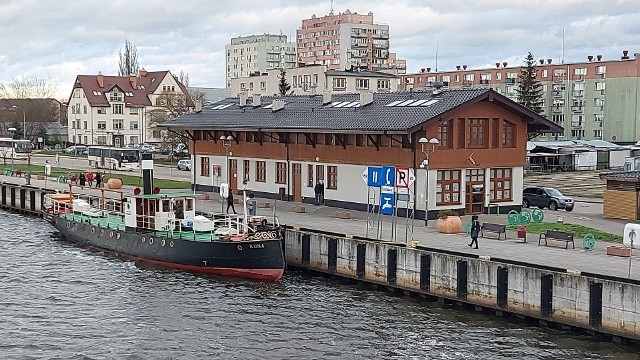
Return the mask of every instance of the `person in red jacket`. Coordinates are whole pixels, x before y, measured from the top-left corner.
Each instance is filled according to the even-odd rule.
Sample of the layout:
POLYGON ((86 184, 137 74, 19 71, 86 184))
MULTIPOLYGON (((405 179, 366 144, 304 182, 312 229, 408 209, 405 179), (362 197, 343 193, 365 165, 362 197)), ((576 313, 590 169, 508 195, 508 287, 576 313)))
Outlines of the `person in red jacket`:
POLYGON ((92 172, 88 172, 86 175, 86 179, 89 187, 92 187, 93 183, 94 176, 92 172))

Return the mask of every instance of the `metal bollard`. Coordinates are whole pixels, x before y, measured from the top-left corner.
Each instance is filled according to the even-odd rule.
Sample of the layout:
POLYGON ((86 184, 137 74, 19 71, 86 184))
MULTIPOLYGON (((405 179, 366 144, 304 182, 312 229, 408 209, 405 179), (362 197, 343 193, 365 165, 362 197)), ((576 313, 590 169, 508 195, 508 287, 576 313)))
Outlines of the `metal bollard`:
POLYGON ((32 173, 29 172, 25 173, 26 186, 27 185, 31 185, 31 174, 32 173))

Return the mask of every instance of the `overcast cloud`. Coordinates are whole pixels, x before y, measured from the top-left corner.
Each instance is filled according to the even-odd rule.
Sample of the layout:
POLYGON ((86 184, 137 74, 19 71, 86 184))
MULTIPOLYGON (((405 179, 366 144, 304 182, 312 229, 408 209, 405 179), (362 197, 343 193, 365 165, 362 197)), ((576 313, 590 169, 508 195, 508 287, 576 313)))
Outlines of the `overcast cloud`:
MULTIPOLYGON (((330 8, 330 1, 285 0, 159 0, 60 1, 42 0, 0 0, 0 81, 22 76, 35 76, 54 79, 59 87, 58 98, 68 98, 76 74, 117 74, 118 54, 126 38, 137 46, 140 66, 149 71, 169 70, 176 74, 183 70, 190 74, 191 86, 224 87, 225 69, 224 47, 234 36, 266 33, 283 33, 293 37, 303 18, 326 15, 330 8)), ((562 54, 562 33, 565 28, 565 62, 584 61, 587 55, 603 55, 604 59, 618 59, 623 51, 640 52, 640 0, 628 0, 360 0, 344 1, 336 0, 333 5, 336 13, 347 9, 361 13, 374 12, 374 22, 389 24, 391 49, 408 62, 408 72, 415 72, 422 68, 435 67, 436 44, 438 48, 438 69, 450 70, 461 64, 476 68, 506 61, 512 64, 521 64, 523 56, 530 50, 538 58, 551 58, 558 62, 562 54)))

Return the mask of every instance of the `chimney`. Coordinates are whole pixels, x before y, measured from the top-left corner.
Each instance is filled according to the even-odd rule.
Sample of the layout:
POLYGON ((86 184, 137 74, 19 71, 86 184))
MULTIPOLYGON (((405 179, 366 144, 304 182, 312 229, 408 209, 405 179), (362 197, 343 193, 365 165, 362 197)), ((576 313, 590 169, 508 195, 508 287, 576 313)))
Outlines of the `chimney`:
POLYGON ((463 69, 466 70, 467 69, 467 65, 463 65, 463 69))
POLYGON ((503 67, 507 67, 508 63, 509 62, 504 62, 502 63, 503 67))
POLYGON ((260 107, 261 105, 261 94, 253 94, 252 105, 255 109, 255 107, 260 107))
POLYGON ((593 56, 591 55, 590 55, 587 57, 589 62, 591 62, 593 60, 593 56))
POLYGON ((459 65, 457 65, 456 68, 458 70, 460 70, 461 66, 459 65))
POLYGON ((104 87, 104 78, 101 72, 99 72, 96 79, 97 79, 97 82, 100 88, 104 87))
POLYGON ((274 99, 272 103, 272 112, 275 112, 284 109, 285 105, 285 100, 283 99, 274 99))
POLYGON ((137 77, 133 74, 129 76, 129 80, 134 90, 137 89, 137 77))
POLYGON ((201 112, 202 110, 202 100, 195 100, 194 102, 195 112, 201 112))
POLYGON ((431 70, 431 68, 429 67, 425 69, 428 71, 426 72, 430 72, 431 70))
POLYGON ((498 62, 494 63, 496 64, 496 68, 499 68, 500 67, 500 63, 498 62))
POLYGON ((239 103, 240 107, 245 107, 247 102, 248 94, 245 92, 243 91, 238 94, 239 99, 239 103))
POLYGON ((602 55, 596 55, 597 61, 601 61, 602 57, 602 55))
POLYGON ((373 94, 372 92, 361 92, 360 95, 360 107, 363 107, 372 103, 374 99, 373 94))
POLYGON ((425 68, 421 68, 420 72, 423 73, 425 72, 425 68))
POLYGON ((330 92, 329 91, 325 91, 324 93, 323 91, 323 105, 327 105, 331 103, 332 101, 332 96, 330 92))
POLYGON ((552 63, 552 59, 548 58, 547 61, 548 64, 551 64, 552 63))
POLYGON ((143 172, 143 195, 149 195, 153 193, 153 154, 149 152, 141 154, 141 164, 143 172))
POLYGON ((624 50, 623 53, 622 59, 629 59, 628 54, 628 50, 624 50))
POLYGON ((146 77, 147 73, 147 71, 143 68, 142 67, 139 71, 139 76, 142 78, 146 77))
POLYGON ((544 63, 544 59, 540 59, 539 61, 542 66, 544 63))

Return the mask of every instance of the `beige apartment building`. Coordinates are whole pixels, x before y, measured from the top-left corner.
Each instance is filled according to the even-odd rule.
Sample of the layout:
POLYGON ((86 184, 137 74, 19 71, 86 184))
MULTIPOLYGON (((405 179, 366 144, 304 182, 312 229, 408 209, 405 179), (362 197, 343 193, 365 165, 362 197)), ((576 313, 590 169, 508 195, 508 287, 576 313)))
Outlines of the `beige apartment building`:
MULTIPOLYGON (((398 92, 399 79, 396 75, 384 72, 357 70, 351 71, 329 70, 323 65, 311 65, 286 70, 286 79, 291 88, 287 95, 311 95, 320 94, 324 92, 339 93, 384 92, 398 92)), ((259 75, 231 79, 230 92, 232 96, 241 92, 245 92, 270 96, 279 94, 280 69, 275 69, 259 75)))
MULTIPOLYGON (((373 13, 359 14, 348 10, 336 15, 332 12, 325 16, 318 17, 314 15, 308 19, 303 19, 301 27, 296 30, 297 41, 296 46, 298 63, 309 65, 323 65, 332 70, 344 70, 353 67, 373 71, 390 70, 389 57, 389 25, 375 24, 373 20, 373 13)), ((406 72, 406 61, 403 68, 406 72)))
MULTIPOLYGON (((549 140, 599 139, 621 143, 636 143, 640 138, 640 53, 636 53, 631 57, 626 49, 619 60, 606 60, 600 55, 588 55, 585 61, 568 63, 555 63, 550 59, 540 59, 536 66, 537 79, 542 83, 544 116, 564 128, 564 132, 546 135, 549 140)), ((464 65, 456 66, 456 70, 433 72, 427 67, 420 73, 401 75, 401 90, 430 90, 436 82, 446 88, 491 88, 513 100, 517 99, 518 76, 522 65, 496 62, 494 67, 479 69, 471 69, 464 65)))
POLYGON ((296 52, 294 43, 289 43, 286 35, 262 34, 264 35, 254 35, 232 38, 230 44, 225 46, 226 54, 226 88, 231 87, 231 79, 248 76, 256 73, 261 74, 271 69, 288 68, 293 68, 296 64, 296 52))

